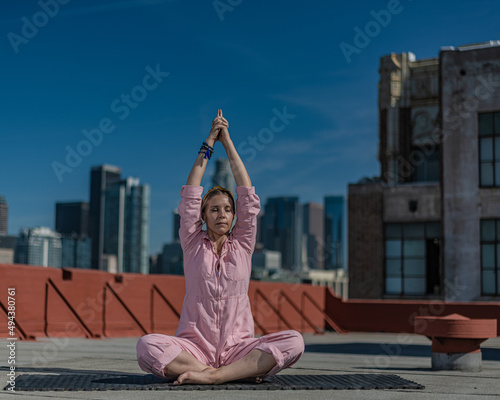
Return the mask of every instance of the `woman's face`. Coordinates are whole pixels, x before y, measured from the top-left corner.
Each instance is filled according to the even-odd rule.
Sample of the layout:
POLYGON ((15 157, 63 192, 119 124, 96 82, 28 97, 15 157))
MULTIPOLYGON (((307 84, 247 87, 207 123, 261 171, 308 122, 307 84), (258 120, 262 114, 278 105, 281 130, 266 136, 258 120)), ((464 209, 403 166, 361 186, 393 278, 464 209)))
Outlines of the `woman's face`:
POLYGON ((227 195, 219 194, 208 200, 207 205, 202 216, 207 225, 207 229, 218 235, 224 235, 230 230, 234 216, 234 212, 231 201, 227 195))

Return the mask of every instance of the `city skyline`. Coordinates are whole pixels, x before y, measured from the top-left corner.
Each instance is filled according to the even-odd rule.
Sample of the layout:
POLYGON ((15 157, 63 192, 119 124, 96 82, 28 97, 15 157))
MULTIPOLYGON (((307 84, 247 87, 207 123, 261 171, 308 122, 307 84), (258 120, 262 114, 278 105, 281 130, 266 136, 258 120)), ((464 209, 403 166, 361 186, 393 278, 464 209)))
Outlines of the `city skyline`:
MULTIPOLYGON (((74 263, 80 263, 82 268, 109 269, 121 271, 120 255, 115 261, 111 260, 111 267, 107 260, 108 252, 105 248, 99 250, 99 237, 103 237, 108 246, 119 246, 108 238, 117 235, 105 230, 112 226, 117 230, 116 214, 120 208, 116 199, 117 190, 123 186, 134 187, 139 185, 139 178, 131 177, 121 177, 121 167, 106 164, 99 166, 92 166, 90 173, 92 183, 90 191, 85 200, 76 202, 55 202, 55 228, 46 226, 25 227, 20 229, 19 235, 8 236, 15 237, 20 235, 27 230, 48 229, 61 236, 63 248, 63 260, 70 260, 62 265, 68 267, 75 267, 74 263), (95 262, 90 262, 91 253, 82 256, 84 260, 82 265, 81 257, 74 254, 65 254, 65 246, 71 249, 71 253, 77 251, 75 246, 80 246, 82 252, 86 252, 87 246, 90 250, 91 236, 95 237, 92 253, 98 254, 103 253, 98 259, 103 259, 106 267, 95 262), (103 225, 104 234, 99 234, 99 230, 92 232, 92 227, 96 228, 101 225, 98 221, 103 218, 99 214, 90 218, 89 211, 95 209, 94 213, 101 208, 101 190, 105 195, 105 212, 107 223, 103 225), (109 218, 107 214, 115 216, 109 218)), ((310 233, 316 236, 311 244, 307 238, 307 246, 312 246, 306 253, 310 251, 314 254, 325 246, 326 242, 332 238, 323 237, 323 218, 328 217, 323 212, 323 205, 315 202, 301 203, 298 197, 294 197, 295 205, 300 208, 299 216, 294 223, 298 225, 296 230, 307 237, 310 233), (309 217, 305 215, 310 206, 316 208, 318 213, 309 223, 309 217), (317 227, 312 220, 319 222, 317 227), (301 226, 304 222, 303 233, 301 226), (301 220, 304 212, 304 221, 301 220)), ((212 177, 212 185, 230 183, 223 185, 227 188, 232 188, 228 159, 218 159, 215 173, 212 177)), ((173 210, 172 231, 173 240, 163 243, 160 253, 149 253, 150 256, 157 256, 165 252, 165 246, 177 244, 178 240, 178 226, 179 222, 178 213, 173 210)), ((266 214, 264 210, 278 200, 287 199, 287 197, 279 196, 265 199, 262 203, 262 207, 259 220, 261 224, 266 214)), ((327 257, 321 253, 314 256, 308 255, 308 259, 303 261, 311 268, 318 268, 309 264, 311 259, 327 257)), ((146 231, 146 236, 140 248, 149 244, 146 231)), ((147 193, 145 198, 149 199, 150 187, 146 184, 147 193)), ((338 264, 335 268, 345 268, 345 265, 338 264)), ((325 204, 331 196, 324 196, 325 204)), ((147 261, 143 260, 143 272, 147 269, 144 265, 147 261)), ((334 197, 343 199, 343 195, 334 197)), ((325 268, 321 260, 321 269, 325 268)), ((115 248, 111 253, 116 252, 115 248)), ((5 218, 9 214, 5 213, 5 218)), ((305 255, 298 258, 306 257, 305 255)))
MULTIPOLYGON (((49 0, 38 2, 19 1, 4 6, 0 27, 4 40, 0 42, 6 81, 2 105, 0 163, 3 172, 0 187, 9 207, 9 235, 17 235, 21 227, 54 226, 55 203, 87 200, 90 186, 88 172, 92 166, 106 164, 121 166, 123 175, 137 177, 151 186, 151 207, 150 254, 158 253, 164 244, 172 240, 172 211, 180 202, 180 191, 218 108, 222 108, 231 125, 229 130, 264 205, 267 197, 298 196, 301 203, 314 202, 322 205, 324 195, 346 195, 348 183, 379 174, 377 89, 380 58, 392 52, 411 51, 420 59, 437 57, 441 46, 457 46, 500 39, 496 28, 500 7, 495 1, 434 3, 431 13, 426 2, 408 1, 359 1, 342 7, 327 1, 282 5, 259 2, 242 2, 224 12, 209 2, 196 6, 180 1, 89 1, 84 4, 49 0)), ((223 147, 217 143, 202 184, 208 187, 217 158, 225 155, 223 147)))

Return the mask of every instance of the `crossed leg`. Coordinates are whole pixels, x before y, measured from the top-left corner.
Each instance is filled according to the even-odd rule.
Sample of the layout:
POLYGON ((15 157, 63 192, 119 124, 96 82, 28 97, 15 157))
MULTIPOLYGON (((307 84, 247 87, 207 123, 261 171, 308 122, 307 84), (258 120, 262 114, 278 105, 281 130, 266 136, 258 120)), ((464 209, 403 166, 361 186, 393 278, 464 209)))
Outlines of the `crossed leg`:
POLYGON ((253 377, 253 382, 261 382, 259 376, 263 375, 270 370, 275 363, 273 357, 265 352, 263 360, 255 360, 255 354, 247 354, 231 364, 231 369, 228 365, 217 369, 209 366, 209 361, 198 348, 195 344, 186 339, 158 334, 150 334, 142 337, 137 344, 137 357, 140 368, 159 377, 174 380, 175 384, 190 383, 219 383, 246 378, 253 377), (272 362, 268 368, 263 368, 262 362, 267 359, 272 362), (236 369, 232 371, 235 364, 236 369))
POLYGON ((274 375, 283 369, 292 366, 300 357, 304 350, 304 343, 301 335, 295 331, 284 331, 266 335, 260 338, 245 339, 229 353, 225 355, 225 362, 223 366, 215 368, 209 366, 210 362, 204 353, 193 343, 187 339, 157 334, 150 334, 142 337, 137 344, 137 356, 140 368, 159 377, 170 379, 175 379, 174 385, 190 383, 207 384, 218 384, 230 381, 252 378, 254 382, 261 382, 261 377, 274 375))
MULTIPOLYGON (((219 384, 230 381, 238 380, 246 378, 255 378, 258 383, 262 380, 259 377, 268 373, 276 364, 275 358, 271 354, 258 350, 252 350, 247 355, 231 364, 223 366, 219 368, 206 367, 200 371, 199 365, 192 364, 197 369, 189 369, 179 375, 173 385, 178 385, 190 383, 193 384, 219 384)), ((167 367, 171 372, 170 363, 167 367)))
POLYGON ((274 375, 284 368, 287 368, 295 364, 304 352, 304 342, 302 336, 296 331, 291 330, 274 333, 253 339, 246 339, 236 346, 232 352, 225 357, 225 365, 218 368, 206 368, 200 371, 187 370, 178 377, 174 383, 176 385, 188 383, 209 384, 220 384, 228 381, 239 380, 247 378, 253 378, 254 382, 262 382, 261 377, 274 375))
POLYGON ((192 355, 183 349, 180 354, 166 366, 163 371, 167 379, 177 379, 179 376, 187 371, 192 371, 195 373, 200 373, 206 370, 214 370, 215 368, 207 366, 201 362, 192 355))

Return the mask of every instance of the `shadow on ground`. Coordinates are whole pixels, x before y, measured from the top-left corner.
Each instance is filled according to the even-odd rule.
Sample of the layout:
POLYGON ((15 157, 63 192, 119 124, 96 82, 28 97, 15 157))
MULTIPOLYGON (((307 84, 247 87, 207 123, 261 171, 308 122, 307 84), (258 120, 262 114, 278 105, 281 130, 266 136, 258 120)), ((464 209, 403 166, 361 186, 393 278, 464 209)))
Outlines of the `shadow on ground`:
POLYGON ((375 343, 352 342, 354 343, 322 344, 311 344, 305 346, 305 352, 322 353, 353 354, 360 355, 395 355, 418 357, 430 357, 431 353, 430 346, 424 345, 401 345, 390 343, 387 344, 375 343))
MULTIPOLYGON (((353 342, 354 343, 322 344, 310 344, 305 346, 305 351, 315 353, 329 353, 344 354, 371 355, 375 356, 380 355, 419 357, 431 357, 431 345, 423 345, 409 344, 409 345, 389 343, 385 344, 381 343, 375 343, 353 342)), ((482 348, 482 357, 483 361, 500 361, 500 349, 486 348, 482 348)))

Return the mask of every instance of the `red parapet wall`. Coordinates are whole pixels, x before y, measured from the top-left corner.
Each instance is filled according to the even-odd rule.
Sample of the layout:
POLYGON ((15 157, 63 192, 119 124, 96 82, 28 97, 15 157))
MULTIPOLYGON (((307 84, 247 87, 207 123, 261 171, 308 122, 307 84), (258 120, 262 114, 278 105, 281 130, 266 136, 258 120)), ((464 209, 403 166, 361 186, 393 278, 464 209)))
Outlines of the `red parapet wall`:
MULTIPOLYGON (((185 281, 183 276, 166 275, 116 274, 92 270, 48 268, 16 264, 12 265, 0 264, 0 337, 7 337, 10 333, 8 323, 8 288, 14 288, 16 335, 22 339, 34 339, 40 337, 83 337, 87 338, 141 336, 148 333, 162 333, 173 336, 177 327, 185 293, 185 281)), ((500 333, 500 302, 466 302, 379 300, 353 300, 345 301, 339 298, 328 288, 306 284, 293 284, 250 281, 249 296, 257 334, 265 334, 288 329, 294 329, 300 332, 322 332, 328 325, 338 331, 414 333, 414 320, 415 316, 442 316, 457 313, 473 319, 497 319, 498 329, 500 333)))
MULTIPOLYGON (((0 269, 0 338, 9 335, 7 312, 9 288, 15 288, 15 319, 18 338, 27 339, 42 337, 86 337, 90 338, 138 336, 153 332, 173 335, 176 331, 185 293, 185 281, 183 276, 166 275, 116 274, 93 270, 48 268, 16 264, 12 265, 1 264, 0 269)), ((264 334, 286 329, 293 329, 303 332, 323 331, 324 326, 323 310, 324 308, 324 288, 303 284, 267 283, 250 281, 249 293, 257 334, 264 334), (319 311, 314 304, 320 306, 319 311)))
POLYGON ((344 301, 338 297, 328 288, 325 293, 325 312, 340 323, 342 327, 348 331, 369 332, 417 333, 414 320, 416 316, 432 316, 439 317, 457 313, 472 319, 496 319, 498 328, 496 332, 500 332, 500 302, 447 302, 440 300, 432 300, 428 301, 422 300, 352 300, 344 301))

